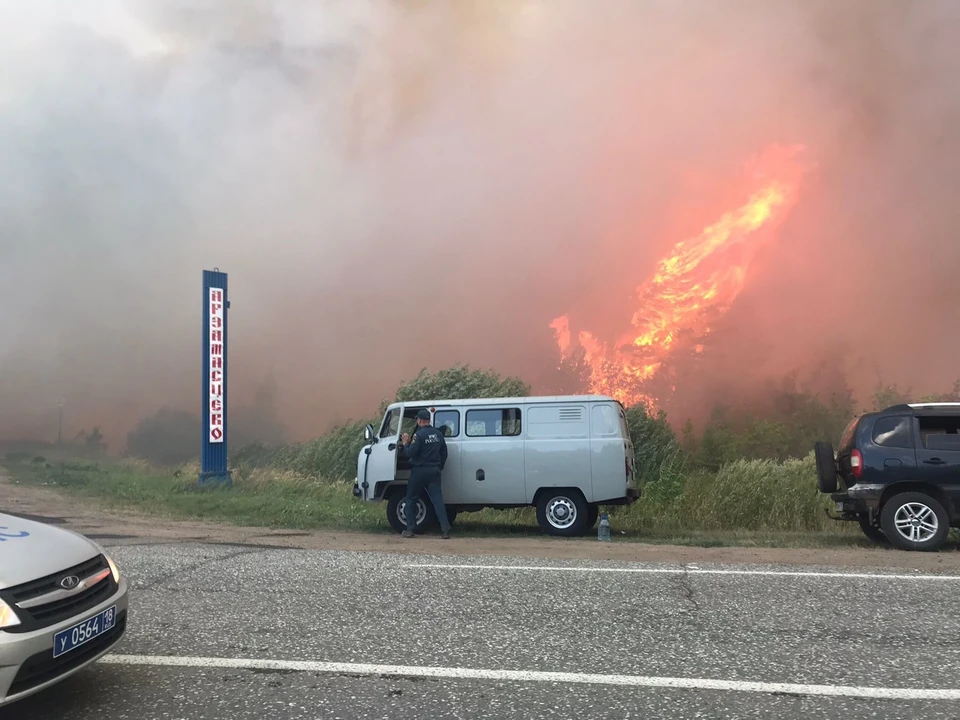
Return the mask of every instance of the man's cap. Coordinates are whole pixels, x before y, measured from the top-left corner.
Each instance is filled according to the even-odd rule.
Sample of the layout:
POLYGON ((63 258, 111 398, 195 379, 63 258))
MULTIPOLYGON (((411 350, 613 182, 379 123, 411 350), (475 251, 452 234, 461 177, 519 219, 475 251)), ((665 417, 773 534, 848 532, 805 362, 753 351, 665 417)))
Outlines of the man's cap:
POLYGON ((417 419, 422 420, 430 420, 431 418, 429 411, 425 409, 420 409, 417 414, 417 419))

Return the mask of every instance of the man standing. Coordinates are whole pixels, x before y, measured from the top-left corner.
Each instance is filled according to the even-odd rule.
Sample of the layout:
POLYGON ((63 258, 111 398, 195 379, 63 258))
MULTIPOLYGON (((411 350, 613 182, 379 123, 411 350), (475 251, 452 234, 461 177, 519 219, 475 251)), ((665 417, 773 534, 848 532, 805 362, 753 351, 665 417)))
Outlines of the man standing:
POLYGON ((422 409, 417 412, 417 422, 418 428, 412 437, 406 433, 402 434, 401 445, 411 465, 411 473, 408 481, 405 506, 407 529, 401 534, 406 538, 414 537, 414 529, 416 522, 415 503, 425 490, 433 505, 442 530, 442 538, 450 539, 450 526, 443 501, 441 486, 441 473, 447 459, 447 448, 442 433, 432 426, 430 422, 431 418, 428 410, 422 409))

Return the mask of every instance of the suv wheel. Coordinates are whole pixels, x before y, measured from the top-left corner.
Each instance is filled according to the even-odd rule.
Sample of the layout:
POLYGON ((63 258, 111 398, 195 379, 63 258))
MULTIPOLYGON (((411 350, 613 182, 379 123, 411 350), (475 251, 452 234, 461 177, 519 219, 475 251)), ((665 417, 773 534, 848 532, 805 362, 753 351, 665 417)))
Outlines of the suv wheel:
POLYGON ((871 541, 879 545, 889 545, 889 541, 879 525, 875 523, 871 523, 867 514, 859 515, 859 524, 865 536, 871 541))
POLYGON ((587 529, 587 524, 589 520, 589 508, 582 495, 577 491, 558 491, 543 493, 537 504, 537 520, 542 531, 549 535, 562 536, 573 536, 582 535, 587 529))
POLYGON ((886 537, 896 546, 902 549, 912 551, 933 551, 939 549, 949 533, 949 518, 942 504, 930 495, 918 492, 907 492, 896 495, 885 502, 881 512, 881 527, 886 537))
POLYGON ((830 494, 836 492, 838 488, 837 475, 838 475, 833 446, 829 442, 817 441, 814 446, 819 491, 824 494, 830 494))

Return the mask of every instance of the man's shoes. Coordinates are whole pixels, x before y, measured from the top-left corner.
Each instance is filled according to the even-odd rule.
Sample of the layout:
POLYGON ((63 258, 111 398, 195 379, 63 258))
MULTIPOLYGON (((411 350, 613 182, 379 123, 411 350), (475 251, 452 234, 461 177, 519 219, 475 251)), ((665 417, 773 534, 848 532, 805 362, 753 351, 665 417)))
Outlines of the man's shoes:
POLYGON ((407 538, 411 538, 415 537, 415 533, 412 531, 408 530, 404 530, 402 533, 402 537, 407 538))
POLYGON ((442 532, 441 537, 443 539, 450 539, 451 535, 450 534, 450 530, 446 530, 442 532))

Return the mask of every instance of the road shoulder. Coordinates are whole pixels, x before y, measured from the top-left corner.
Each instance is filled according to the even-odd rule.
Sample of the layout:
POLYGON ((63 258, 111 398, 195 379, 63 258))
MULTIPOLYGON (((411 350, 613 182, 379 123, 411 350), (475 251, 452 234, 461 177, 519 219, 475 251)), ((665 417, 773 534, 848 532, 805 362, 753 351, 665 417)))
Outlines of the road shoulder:
POLYGON ((948 573, 960 572, 960 552, 912 553, 880 548, 835 548, 827 549, 720 547, 698 547, 636 543, 599 543, 594 538, 566 539, 539 537, 502 538, 473 537, 443 541, 435 534, 408 540, 387 532, 380 534, 323 530, 299 531, 237 526, 208 522, 176 520, 131 512, 117 513, 96 508, 87 501, 66 497, 53 489, 17 483, 0 473, 0 511, 57 524, 87 535, 106 545, 152 544, 193 542, 289 548, 461 556, 494 556, 630 562, 748 564, 850 567, 948 573))

